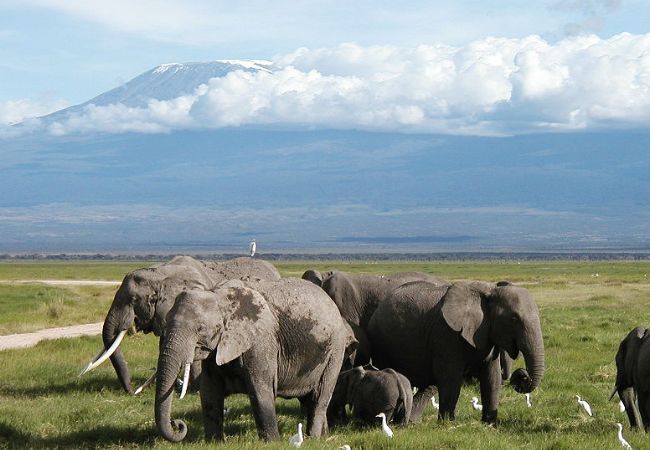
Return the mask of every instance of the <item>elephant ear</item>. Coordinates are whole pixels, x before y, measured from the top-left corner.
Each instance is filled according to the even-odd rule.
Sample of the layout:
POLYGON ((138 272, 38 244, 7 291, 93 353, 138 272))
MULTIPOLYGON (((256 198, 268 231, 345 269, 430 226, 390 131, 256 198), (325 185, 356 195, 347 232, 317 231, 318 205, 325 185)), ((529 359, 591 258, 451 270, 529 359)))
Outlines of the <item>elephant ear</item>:
POLYGON ((215 357, 217 365, 223 365, 237 358, 250 349, 253 344, 261 335, 263 330, 273 323, 273 315, 266 300, 258 291, 245 287, 229 287, 218 290, 225 295, 227 310, 225 317, 224 326, 215 357))
POLYGON ((322 287, 323 282, 323 278, 320 272, 315 270, 310 269, 304 272, 301 278, 305 280, 307 280, 317 285, 317 286, 322 287))
POLYGON ((483 306, 483 298, 479 292, 467 285, 461 283, 451 286, 443 297, 442 312, 443 317, 448 326, 455 331, 460 332, 463 338, 471 345, 475 348, 486 348, 488 341, 489 327, 486 321, 486 316, 483 306))
POLYGON ((335 272, 323 282, 322 289, 331 297, 338 308, 343 318, 347 320, 350 324, 359 325, 360 317, 360 313, 362 308, 360 295, 356 286, 348 276, 344 273, 335 272))

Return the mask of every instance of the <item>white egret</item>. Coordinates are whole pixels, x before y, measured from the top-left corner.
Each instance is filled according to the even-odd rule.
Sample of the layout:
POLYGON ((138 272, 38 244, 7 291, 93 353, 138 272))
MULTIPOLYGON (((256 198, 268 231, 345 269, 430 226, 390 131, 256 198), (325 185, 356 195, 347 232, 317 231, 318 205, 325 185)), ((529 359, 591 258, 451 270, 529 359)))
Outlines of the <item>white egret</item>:
POLYGON ((582 398, 578 395, 576 395, 577 401, 580 406, 586 411, 589 416, 593 416, 591 407, 587 401, 580 399, 582 398))
POLYGON ((531 395, 530 393, 526 393, 525 396, 527 407, 532 407, 531 395))
POLYGON ((348 445, 346 444, 340 447, 338 448, 341 450, 351 450, 351 447, 348 445))
POLYGON ((375 416, 382 419, 382 429, 384 433, 387 437, 392 438, 393 436, 393 432, 389 426, 388 426, 386 418, 385 413, 382 412, 375 416))
POLYGON ((302 423, 298 423, 298 432, 289 439, 289 444, 293 447, 297 448, 301 447, 302 444, 304 440, 303 436, 302 427, 302 423))
POLYGON ((439 404, 440 403, 436 402, 435 395, 432 395, 431 399, 431 403, 433 407, 437 410, 439 410, 439 404))
POLYGON ((625 412, 626 409, 624 404, 623 402, 619 400, 619 411, 621 412, 625 412))
POLYGON ((482 411, 483 407, 479 402, 478 398, 476 397, 472 397, 471 401, 472 403, 472 405, 475 410, 482 411))
POLYGON ((624 449, 632 450, 632 448, 630 444, 625 440, 622 434, 623 427, 621 423, 616 423, 616 424, 618 428, 618 439, 624 449))
POLYGON ((255 255, 256 251, 256 242, 254 238, 250 243, 249 246, 250 257, 252 257, 255 255))

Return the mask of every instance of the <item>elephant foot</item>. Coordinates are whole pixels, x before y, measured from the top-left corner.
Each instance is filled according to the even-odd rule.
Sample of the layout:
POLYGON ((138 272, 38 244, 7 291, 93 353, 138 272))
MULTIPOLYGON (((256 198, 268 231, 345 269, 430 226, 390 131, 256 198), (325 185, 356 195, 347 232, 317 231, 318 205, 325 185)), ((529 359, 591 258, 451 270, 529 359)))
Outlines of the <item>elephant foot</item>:
POLYGON ((483 411, 482 417, 482 421, 487 424, 492 425, 496 425, 497 423, 497 411, 495 410, 493 411, 483 411))

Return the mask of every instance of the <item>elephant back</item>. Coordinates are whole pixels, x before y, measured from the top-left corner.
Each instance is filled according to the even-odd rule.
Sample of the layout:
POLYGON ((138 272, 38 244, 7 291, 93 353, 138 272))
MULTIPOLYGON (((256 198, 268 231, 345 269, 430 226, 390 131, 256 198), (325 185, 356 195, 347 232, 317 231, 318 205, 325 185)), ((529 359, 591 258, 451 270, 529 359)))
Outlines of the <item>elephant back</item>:
POLYGON ((265 280, 276 281, 281 279, 280 274, 275 266, 267 261, 245 257, 241 257, 225 261, 202 261, 214 285, 232 279, 240 279, 246 281, 265 280))

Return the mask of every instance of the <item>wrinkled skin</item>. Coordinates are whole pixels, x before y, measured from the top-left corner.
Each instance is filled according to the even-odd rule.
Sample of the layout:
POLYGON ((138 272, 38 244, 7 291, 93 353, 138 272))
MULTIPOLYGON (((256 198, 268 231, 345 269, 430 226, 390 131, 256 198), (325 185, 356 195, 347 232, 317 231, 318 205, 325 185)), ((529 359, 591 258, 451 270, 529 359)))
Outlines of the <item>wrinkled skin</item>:
POLYGON ((407 378, 392 369, 376 370, 366 370, 361 365, 350 370, 345 371, 340 374, 328 409, 328 420, 342 423, 346 422, 345 411, 345 406, 350 404, 352 411, 352 417, 355 422, 367 425, 376 425, 376 416, 380 413, 384 413, 388 422, 393 421, 401 426, 409 423, 413 397, 411 385, 407 378), (330 415, 334 420, 329 420, 330 415))
POLYGON ((612 396, 617 392, 624 405, 632 428, 640 428, 642 423, 646 432, 650 426, 650 330, 642 327, 635 327, 620 343, 615 359, 617 368, 616 382, 612 396))
POLYGON ((203 370, 200 390, 206 440, 223 440, 223 412, 224 398, 233 393, 248 393, 259 437, 266 440, 279 438, 275 404, 275 397, 299 398, 303 412, 307 414, 307 433, 316 438, 327 431, 326 411, 344 357, 355 348, 356 342, 335 306, 320 289, 307 281, 289 278, 278 281, 241 282, 231 281, 212 291, 190 290, 180 296, 168 314, 168 328, 162 339, 159 356, 155 406, 156 427, 165 439, 176 442, 184 439, 186 428, 183 420, 171 420, 171 401, 175 379, 182 366, 193 361, 202 361, 203 370))
MULTIPOLYGON (((380 304, 372 318, 368 331, 373 350, 373 363, 379 367, 390 367, 405 375, 415 387, 429 395, 433 385, 438 389, 440 406, 439 419, 453 419, 464 375, 476 376, 480 384, 483 421, 491 423, 496 421, 501 382, 501 372, 498 349, 503 349, 514 359, 520 351, 524 357, 527 369, 515 371, 510 382, 519 393, 531 392, 539 385, 544 373, 544 349, 538 309, 527 290, 504 282, 492 285, 486 283, 464 282, 442 287, 424 282, 415 282, 398 288, 380 304)), ((415 399, 411 420, 417 420, 422 411, 415 399)))
MULTIPOLYGON (((167 312, 171 309, 178 294, 191 289, 210 289, 219 283, 232 279, 243 279, 250 280, 259 279, 280 280, 280 274, 274 266, 263 260, 248 258, 241 258, 220 262, 212 262, 200 261, 188 256, 178 256, 170 261, 151 268, 139 269, 128 273, 116 293, 113 302, 105 319, 102 334, 105 348, 108 348, 120 332, 127 329, 134 323, 137 330, 147 333, 152 332, 159 337, 163 334, 166 326, 165 319, 167 312)), ((119 348, 110 358, 123 389, 128 392, 132 392, 130 374, 125 360, 119 348)), ((201 370, 193 370, 195 378, 201 370)))
POLYGON ((308 280, 322 288, 336 304, 344 319, 350 324, 359 343, 354 364, 357 366, 369 363, 371 351, 370 343, 367 337, 367 327, 374 312, 381 301, 394 289, 406 283, 417 281, 426 281, 438 285, 447 285, 447 281, 427 274, 416 272, 403 272, 386 275, 370 275, 333 271, 322 273, 311 269, 304 272, 302 278, 308 280))

